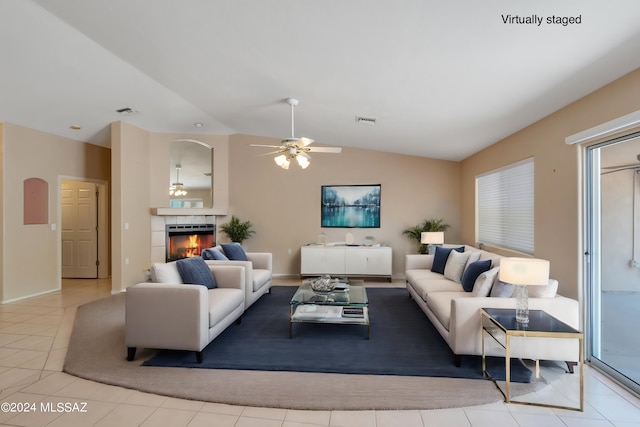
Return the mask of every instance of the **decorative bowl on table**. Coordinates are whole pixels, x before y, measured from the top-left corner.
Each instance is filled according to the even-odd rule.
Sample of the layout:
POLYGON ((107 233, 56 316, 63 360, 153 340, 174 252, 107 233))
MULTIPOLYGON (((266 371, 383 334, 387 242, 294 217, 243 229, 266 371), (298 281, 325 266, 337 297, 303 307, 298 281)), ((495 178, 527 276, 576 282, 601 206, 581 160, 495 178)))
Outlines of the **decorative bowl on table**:
POLYGON ((310 285, 313 291, 318 292, 330 292, 334 290, 336 286, 336 282, 332 280, 330 276, 326 275, 311 280, 310 285))

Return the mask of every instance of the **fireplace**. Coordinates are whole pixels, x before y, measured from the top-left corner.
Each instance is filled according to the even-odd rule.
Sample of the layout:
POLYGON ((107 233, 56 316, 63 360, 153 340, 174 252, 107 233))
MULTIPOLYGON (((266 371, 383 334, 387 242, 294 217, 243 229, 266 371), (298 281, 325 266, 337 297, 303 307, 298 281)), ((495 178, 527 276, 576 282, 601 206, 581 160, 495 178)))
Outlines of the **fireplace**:
POLYGON ((203 249, 209 248, 215 246, 215 224, 196 224, 188 225, 166 225, 166 262, 189 257, 200 256, 203 249))

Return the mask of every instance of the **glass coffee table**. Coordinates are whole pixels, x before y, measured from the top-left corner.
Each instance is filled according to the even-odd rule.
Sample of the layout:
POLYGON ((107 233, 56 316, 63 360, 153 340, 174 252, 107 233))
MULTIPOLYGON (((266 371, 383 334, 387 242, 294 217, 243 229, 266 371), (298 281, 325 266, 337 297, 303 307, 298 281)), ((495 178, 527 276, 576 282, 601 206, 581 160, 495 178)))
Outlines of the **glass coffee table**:
POLYGON ((364 281, 358 280, 352 280, 347 283, 339 284, 333 291, 327 292, 314 291, 311 287, 310 280, 305 280, 298 289, 290 301, 290 338, 293 338, 293 323, 318 323, 367 325, 367 339, 370 339, 370 324, 368 306, 368 299, 364 281))

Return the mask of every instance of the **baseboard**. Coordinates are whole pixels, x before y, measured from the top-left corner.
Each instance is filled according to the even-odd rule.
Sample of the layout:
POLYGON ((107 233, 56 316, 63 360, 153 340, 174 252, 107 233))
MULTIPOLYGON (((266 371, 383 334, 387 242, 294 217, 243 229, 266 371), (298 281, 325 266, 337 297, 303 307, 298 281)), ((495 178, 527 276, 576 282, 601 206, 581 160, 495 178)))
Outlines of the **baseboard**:
POLYGON ((0 304, 7 304, 16 302, 40 296, 45 295, 56 292, 61 291, 61 287, 58 287, 58 288, 41 292, 24 296, 7 300, 4 300, 0 301, 0 304))

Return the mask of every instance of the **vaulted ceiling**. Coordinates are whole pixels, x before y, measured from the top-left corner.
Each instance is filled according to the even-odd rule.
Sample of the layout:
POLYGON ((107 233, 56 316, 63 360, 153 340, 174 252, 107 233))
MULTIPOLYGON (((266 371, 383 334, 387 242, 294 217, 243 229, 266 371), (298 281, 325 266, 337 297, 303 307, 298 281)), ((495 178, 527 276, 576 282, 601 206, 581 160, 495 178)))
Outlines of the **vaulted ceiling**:
POLYGON ((0 120, 108 147, 110 123, 121 119, 153 132, 226 134, 241 133, 283 138, 291 136, 290 110, 284 99, 292 96, 301 100, 296 112, 296 136, 307 136, 324 145, 364 148, 452 160, 462 159, 639 67, 640 63, 640 0, 523 0, 397 0, 303 0, 0 0, 0 120), (580 18, 580 22, 568 25, 546 23, 553 16, 580 18), (376 125, 357 124, 357 115, 377 118, 376 125), (116 110, 127 107, 138 111, 122 116, 116 110), (534 23, 511 23, 514 17, 531 19, 534 23))

